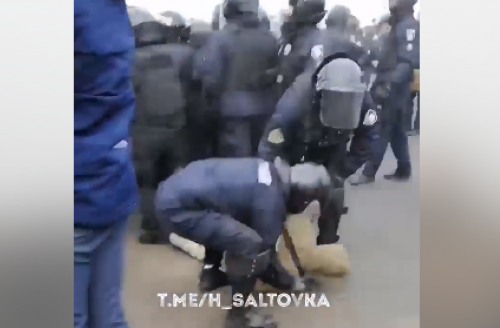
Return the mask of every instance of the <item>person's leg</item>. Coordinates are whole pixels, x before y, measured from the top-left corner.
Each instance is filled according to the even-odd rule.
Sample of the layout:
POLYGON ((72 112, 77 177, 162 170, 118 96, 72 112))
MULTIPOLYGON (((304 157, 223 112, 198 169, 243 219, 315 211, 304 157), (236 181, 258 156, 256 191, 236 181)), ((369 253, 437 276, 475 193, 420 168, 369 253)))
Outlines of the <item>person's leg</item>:
POLYGON ((91 310, 89 306, 90 299, 89 290, 94 283, 92 275, 92 270, 95 263, 95 255, 99 247, 106 238, 106 233, 98 230, 74 228, 74 328, 95 328, 91 310))
POLYGON ((403 114, 404 118, 404 127, 407 132, 409 132, 413 130, 413 122, 414 102, 414 94, 412 93, 407 99, 403 114))
POLYGON ((393 123, 391 122, 384 122, 380 124, 379 132, 379 138, 375 140, 372 146, 372 156, 370 160, 365 163, 364 168, 361 174, 353 177, 350 181, 350 184, 355 186, 370 183, 375 180, 375 176, 377 172, 380 167, 386 152, 390 139, 390 135, 392 131, 393 123))
POLYGON ((251 144, 250 121, 242 118, 237 119, 231 118, 232 119, 223 118, 220 131, 219 130, 218 145, 218 157, 230 158, 233 157, 246 157, 251 156, 252 150, 251 144))
POLYGON ((92 283, 90 287, 90 310, 92 321, 92 328, 127 328, 128 326, 124 315, 121 298, 122 290, 122 283, 124 260, 125 241, 127 228, 127 220, 123 220, 114 224, 104 232, 102 233, 105 238, 96 250, 94 257, 94 264, 91 271, 92 283))
POLYGON ((223 258, 223 252, 218 251, 208 247, 205 247, 205 257, 203 261, 203 266, 199 278, 199 287, 200 291, 205 292, 210 292, 222 287, 227 286, 228 282, 227 280, 227 276, 221 269, 222 262, 223 258))
POLYGON ((85 236, 88 231, 74 228, 74 233, 74 328, 89 328, 90 326, 89 320, 88 297, 88 291, 90 284, 91 251, 89 247, 85 247, 85 236))
POLYGON ((393 180, 406 180, 410 178, 411 174, 411 165, 409 149, 408 141, 408 137, 404 128, 403 124, 398 122, 394 126, 391 137, 390 141, 390 145, 393 152, 397 160, 397 169, 393 174, 389 174, 384 176, 386 179, 393 180))

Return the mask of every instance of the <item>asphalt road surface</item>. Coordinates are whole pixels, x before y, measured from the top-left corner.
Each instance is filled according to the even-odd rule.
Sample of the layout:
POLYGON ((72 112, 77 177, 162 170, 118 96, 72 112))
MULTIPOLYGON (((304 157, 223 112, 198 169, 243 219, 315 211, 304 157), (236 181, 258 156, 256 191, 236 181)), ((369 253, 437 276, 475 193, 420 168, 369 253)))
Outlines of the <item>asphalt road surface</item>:
MULTIPOLYGON (((347 200, 350 210, 341 223, 341 241, 347 248, 351 257, 352 275, 344 279, 335 279, 325 282, 324 290, 330 303, 330 308, 277 308, 271 309, 283 328, 420 328, 419 314, 420 310, 420 267, 419 158, 419 137, 410 137, 410 143, 413 167, 413 177, 410 182, 400 183, 385 181, 382 176, 395 168, 396 163, 392 152, 388 151, 376 182, 369 186, 349 187, 347 200)), ((167 246, 146 246, 138 244, 135 239, 138 219, 134 217, 129 236, 124 300, 127 317, 131 328, 222 328, 225 311, 217 308, 175 308, 161 307, 157 293, 181 294, 188 292, 196 292, 197 278, 201 263, 167 246)))

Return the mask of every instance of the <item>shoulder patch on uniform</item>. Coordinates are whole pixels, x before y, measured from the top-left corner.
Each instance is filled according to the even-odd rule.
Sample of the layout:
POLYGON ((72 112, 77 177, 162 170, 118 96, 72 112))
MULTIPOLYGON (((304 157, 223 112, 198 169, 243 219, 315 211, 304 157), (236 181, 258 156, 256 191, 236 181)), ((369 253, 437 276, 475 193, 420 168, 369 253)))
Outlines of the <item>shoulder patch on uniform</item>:
POLYGON ((363 125, 368 126, 372 126, 377 122, 378 118, 377 114, 375 110, 369 109, 365 115, 363 122, 363 125))
POLYGON ((415 39, 416 34, 416 30, 414 29, 407 29, 406 32, 406 37, 407 41, 411 42, 412 41, 415 39))
POLYGON ((323 59, 324 49, 323 45, 316 45, 311 48, 311 57, 318 63, 320 63, 323 59))
POLYGON ((413 46, 410 42, 407 46, 407 51, 412 51, 413 50, 413 46))
POLYGON ((269 163, 267 162, 262 162, 259 164, 258 171, 258 183, 264 184, 268 186, 270 186, 272 182, 272 178, 270 170, 269 163))
POLYGON ((284 137, 282 132, 281 129, 277 128, 279 129, 275 129, 270 132, 267 139, 268 141, 269 142, 273 144, 280 144, 284 142, 284 137))

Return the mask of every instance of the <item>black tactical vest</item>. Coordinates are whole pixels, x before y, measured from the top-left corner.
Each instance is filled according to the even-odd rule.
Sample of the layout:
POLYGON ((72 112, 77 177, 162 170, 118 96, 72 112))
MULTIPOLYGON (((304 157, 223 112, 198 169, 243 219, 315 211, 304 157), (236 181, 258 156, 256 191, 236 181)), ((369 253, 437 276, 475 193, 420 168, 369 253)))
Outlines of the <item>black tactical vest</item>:
POLYGON ((266 86, 260 82, 266 71, 271 68, 272 60, 275 55, 275 51, 274 47, 275 41, 271 34, 258 28, 253 29, 235 28, 227 31, 230 36, 229 49, 230 47, 230 58, 227 64, 225 74, 225 82, 223 88, 225 92, 250 91, 263 90, 266 86))

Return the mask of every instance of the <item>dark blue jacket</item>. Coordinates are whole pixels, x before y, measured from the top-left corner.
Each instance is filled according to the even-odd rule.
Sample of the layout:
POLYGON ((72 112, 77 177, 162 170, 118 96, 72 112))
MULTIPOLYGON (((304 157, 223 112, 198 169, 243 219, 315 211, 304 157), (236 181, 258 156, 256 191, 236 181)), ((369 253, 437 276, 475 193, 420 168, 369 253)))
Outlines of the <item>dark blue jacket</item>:
POLYGON ((131 80, 131 75, 134 57, 134 38, 127 12, 125 0, 101 0, 97 1, 75 0, 74 5, 74 187, 74 223, 79 226, 92 228, 105 227, 117 220, 126 219, 131 212, 136 201, 137 190, 130 149, 130 125, 134 115, 135 100, 131 80))
MULTIPOLYGON (((301 138, 304 130, 303 120, 304 112, 311 108, 312 91, 310 85, 310 79, 305 79, 301 75, 296 81, 285 93, 278 103, 274 114, 268 122, 264 133, 258 148, 258 156, 269 161, 273 161, 276 156, 280 156, 293 165, 297 162, 297 148, 305 148, 304 142, 301 138), (270 143, 270 133, 278 129, 282 135, 282 142, 270 143)), ((371 156, 372 144, 378 136, 376 129, 376 121, 372 123, 368 123, 367 116, 375 114, 375 119, 377 118, 375 105, 372 100, 370 94, 366 92, 361 113, 358 127, 354 130, 349 149, 344 157, 342 165, 342 173, 346 178, 356 172, 371 156)), ((302 154, 304 152, 299 150, 298 153, 302 154)))
MULTIPOLYGON (((235 32, 237 25, 227 23, 223 30, 213 32, 204 45, 195 56, 193 71, 195 78, 202 81, 205 92, 211 97, 217 99, 221 116, 229 117, 245 117, 254 115, 271 114, 273 110, 273 98, 268 86, 238 91, 226 91, 226 85, 233 56, 239 56, 237 49, 241 45, 235 45, 234 39, 238 37, 235 32)), ((275 68, 277 60, 277 42, 270 32, 257 29, 243 29, 242 35, 248 38, 252 38, 254 45, 246 44, 248 48, 254 49, 255 59, 264 61, 267 56, 269 69, 275 68), (261 44, 255 44, 256 39, 260 40, 261 44)), ((256 82, 255 85, 272 85, 276 79, 272 79, 272 83, 268 81, 256 82)), ((263 79, 265 75, 262 71, 263 79)))
POLYGON ((419 23, 414 17, 412 12, 397 19, 388 36, 387 42, 391 42, 396 55, 395 66, 390 75, 389 79, 390 85, 390 91, 384 105, 385 108, 384 119, 390 118, 395 119, 397 115, 392 114, 400 108, 405 108, 405 102, 410 96, 414 70, 420 68, 420 38, 419 23))
POLYGON ((254 158, 236 158, 234 159, 212 159, 197 161, 190 164, 180 172, 170 177, 161 184, 156 195, 156 210, 160 219, 167 217, 169 212, 189 211, 196 212, 206 211, 229 215, 236 220, 253 227, 267 225, 268 229, 258 229, 268 231, 273 236, 260 236, 265 240, 274 240, 278 237, 287 214, 286 207, 286 202, 288 191, 286 185, 282 183, 273 164, 267 163, 260 159, 254 158), (264 181, 259 183, 259 167, 262 163, 268 167, 271 173, 270 177, 272 181, 264 181), (265 182, 270 182, 268 186, 265 182))

